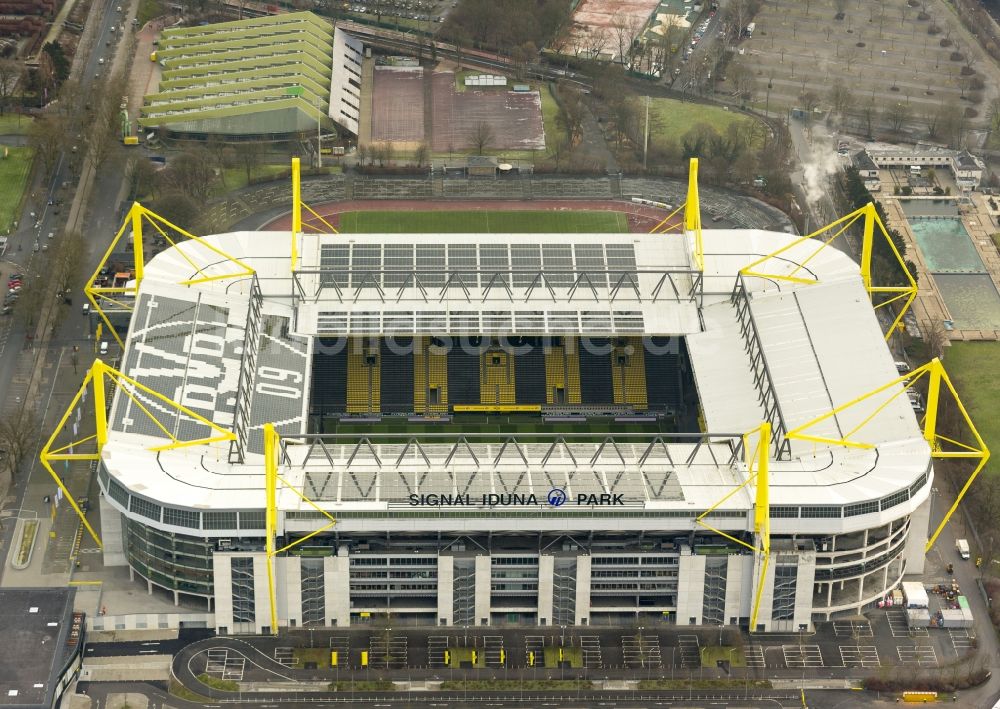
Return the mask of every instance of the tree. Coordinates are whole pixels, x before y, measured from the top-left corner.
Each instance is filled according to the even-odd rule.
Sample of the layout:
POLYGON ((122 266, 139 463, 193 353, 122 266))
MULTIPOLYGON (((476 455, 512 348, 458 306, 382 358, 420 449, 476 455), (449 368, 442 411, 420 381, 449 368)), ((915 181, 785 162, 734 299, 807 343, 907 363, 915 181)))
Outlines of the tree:
POLYGON ((828 93, 828 100, 833 111, 843 118, 844 118, 851 109, 854 102, 854 97, 849 88, 841 81, 837 79, 831 87, 828 93))
POLYGON ((428 161, 430 153, 428 144, 425 142, 421 142, 417 147, 415 151, 414 157, 417 167, 423 167, 428 161))
POLYGON ((477 151, 478 155, 483 155, 484 151, 493 143, 495 136, 492 126, 488 123, 484 121, 480 121, 471 131, 469 137, 471 143, 477 151))
POLYGON ((909 106, 901 102, 897 102, 886 106, 883 115, 884 120, 890 125, 890 129, 894 132, 899 132, 902 126, 910 118, 911 110, 909 106))
POLYGON ((259 166, 263 158, 264 148, 263 143, 252 141, 241 144, 238 153, 240 159, 245 169, 247 184, 251 182, 253 173, 259 166))
POLYGON ((22 67, 20 63, 10 59, 0 59, 0 115, 3 115, 7 108, 22 75, 22 67))
POLYGON ((814 110, 819 106, 820 98, 814 91, 807 91, 800 96, 800 100, 807 116, 807 120, 811 119, 814 110))
POLYGON ((157 171, 152 162, 142 156, 132 156, 126 166, 126 173, 130 186, 130 200, 135 201, 144 198, 147 194, 154 197, 156 196, 157 171))
POLYGON ((34 409, 26 407, 17 415, 0 418, 0 452, 2 456, 0 464, 8 477, 8 483, 12 484, 25 461, 33 454, 40 432, 40 421, 34 409))
POLYGON ((985 144, 988 144, 993 133, 1000 129, 1000 98, 993 98, 989 103, 987 111, 988 123, 988 130, 989 132, 985 144))
POLYGON ((47 182, 51 178, 58 158, 65 146, 67 132, 64 125, 54 116, 43 115, 42 117, 36 118, 29 129, 28 138, 28 143, 33 149, 41 164, 47 182))
POLYGON ((205 143, 206 152, 211 156, 216 168, 218 169, 220 181, 223 187, 226 188, 225 173, 229 155, 228 146, 219 135, 213 134, 208 137, 205 143))
POLYGON ((158 198, 151 206, 152 210, 172 223, 193 229, 200 214, 200 209, 191 198, 180 192, 169 192, 158 198))
POLYGON ((163 180, 175 191, 187 196, 198 205, 204 205, 210 196, 215 180, 215 175, 205 148, 194 148, 184 152, 172 160, 171 164, 163 173, 163 180))

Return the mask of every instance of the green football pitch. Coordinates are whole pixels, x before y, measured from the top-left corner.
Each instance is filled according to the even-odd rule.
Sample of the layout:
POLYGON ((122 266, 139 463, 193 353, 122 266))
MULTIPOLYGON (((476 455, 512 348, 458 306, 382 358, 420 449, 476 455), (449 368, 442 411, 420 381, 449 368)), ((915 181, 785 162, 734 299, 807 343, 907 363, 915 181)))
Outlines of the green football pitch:
POLYGON ((589 233, 628 233, 627 218, 620 212, 600 211, 486 211, 425 211, 417 212, 381 211, 347 212, 340 216, 340 232, 345 233, 589 233))

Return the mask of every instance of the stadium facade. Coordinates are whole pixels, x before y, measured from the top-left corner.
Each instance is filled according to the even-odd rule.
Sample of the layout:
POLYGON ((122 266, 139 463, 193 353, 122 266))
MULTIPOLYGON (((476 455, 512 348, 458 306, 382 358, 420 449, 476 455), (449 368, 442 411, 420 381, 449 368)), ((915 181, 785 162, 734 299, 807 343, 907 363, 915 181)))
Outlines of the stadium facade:
POLYGON ((280 626, 346 626, 375 622, 452 626, 652 624, 754 624, 756 630, 787 631, 864 608, 923 566, 933 479, 932 454, 900 383, 888 388, 885 401, 863 397, 898 376, 857 264, 842 252, 782 232, 718 229, 692 234, 306 234, 238 231, 180 243, 146 263, 119 369, 128 377, 186 408, 174 409, 124 380, 113 395, 98 470, 105 563, 125 565, 150 585, 208 605, 220 633, 268 633, 280 626), (769 422, 769 546, 758 554, 760 496, 754 494, 745 433, 769 422), (266 425, 278 433, 273 608, 269 580, 266 425), (233 432, 233 440, 174 446, 170 439, 209 440, 208 420, 233 432), (767 264, 776 276, 751 276, 744 267, 780 250, 767 264), (867 441, 861 448, 826 442, 850 437, 867 441), (808 424, 813 437, 789 435, 808 424))

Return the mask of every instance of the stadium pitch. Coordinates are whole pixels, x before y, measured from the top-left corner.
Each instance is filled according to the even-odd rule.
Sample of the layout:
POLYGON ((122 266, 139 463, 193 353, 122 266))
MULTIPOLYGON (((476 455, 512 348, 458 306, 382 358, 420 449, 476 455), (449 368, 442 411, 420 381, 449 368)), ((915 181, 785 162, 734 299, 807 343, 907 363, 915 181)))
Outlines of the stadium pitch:
POLYGON ((424 212, 402 211, 379 211, 345 212, 340 217, 340 232, 345 233, 627 233, 629 229, 626 216, 621 212, 601 211, 485 211, 428 211, 424 212))

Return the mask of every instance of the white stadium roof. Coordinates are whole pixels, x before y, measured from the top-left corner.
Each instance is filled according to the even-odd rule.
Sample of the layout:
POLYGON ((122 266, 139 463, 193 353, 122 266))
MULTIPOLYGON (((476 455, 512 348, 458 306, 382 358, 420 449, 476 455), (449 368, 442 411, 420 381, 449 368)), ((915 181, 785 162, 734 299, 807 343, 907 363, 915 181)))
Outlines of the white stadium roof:
MULTIPOLYGON (((265 501, 259 430, 269 420, 287 437, 306 432, 313 335, 401 333, 614 334, 685 335, 706 427, 713 434, 739 434, 757 427, 775 407, 785 432, 853 400, 897 376, 856 265, 844 253, 807 240, 766 263, 768 270, 818 279, 808 284, 749 276, 735 289, 740 268, 799 239, 789 234, 756 230, 705 230, 703 276, 693 268, 688 241, 679 235, 595 234, 303 235, 299 270, 294 279, 290 269, 289 232, 236 232, 203 238, 255 270, 262 295, 261 312, 252 318, 251 278, 223 279, 179 287, 177 281, 195 276, 191 263, 211 263, 206 275, 233 273, 234 265, 202 245, 189 241, 155 256, 146 267, 121 367, 124 373, 228 428, 235 418, 247 342, 260 338, 254 366, 282 369, 288 386, 253 391, 246 419, 249 435, 245 463, 230 463, 228 443, 150 453, 148 447, 164 442, 155 426, 141 425, 126 396, 117 395, 103 458, 110 475, 131 492, 164 505, 192 509, 261 509, 265 501), (246 335, 249 321, 259 323, 259 332, 246 335), (760 393, 770 386, 773 403, 760 393)), ((422 491, 468 493, 543 493, 558 484, 570 492, 623 492, 635 509, 699 513, 745 480, 745 465, 733 459, 731 442, 699 443, 697 436, 651 444, 622 436, 609 446, 593 442, 535 443, 524 437, 508 446, 469 438, 468 447, 432 440, 358 445, 356 441, 328 439, 322 447, 289 444, 282 477, 330 512, 391 510, 422 491)), ((850 505, 887 499, 904 491, 914 507, 928 494, 931 457, 905 395, 890 401, 866 401, 822 422, 811 433, 836 439, 847 435, 877 445, 867 451, 794 440, 771 468, 771 505, 850 505)), ((283 490, 278 503, 284 513, 312 509, 290 490, 283 490)), ((728 500, 721 510, 749 511, 754 501, 746 489, 728 500)), ((166 426, 191 437, 193 422, 163 412, 166 426)), ((774 533, 794 532, 794 520, 771 519, 774 533)))

